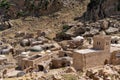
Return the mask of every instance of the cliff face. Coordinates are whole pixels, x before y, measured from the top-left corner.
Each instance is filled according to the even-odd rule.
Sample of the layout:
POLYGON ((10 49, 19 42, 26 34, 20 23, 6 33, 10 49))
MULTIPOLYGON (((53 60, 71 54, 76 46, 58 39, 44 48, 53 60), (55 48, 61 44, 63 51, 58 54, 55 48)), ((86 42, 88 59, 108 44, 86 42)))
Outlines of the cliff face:
POLYGON ((119 14, 120 14, 120 0, 91 0, 87 7, 88 7, 86 12, 84 14, 84 16, 83 16, 85 20, 91 20, 96 21, 96 20, 104 18, 112 15, 119 14))

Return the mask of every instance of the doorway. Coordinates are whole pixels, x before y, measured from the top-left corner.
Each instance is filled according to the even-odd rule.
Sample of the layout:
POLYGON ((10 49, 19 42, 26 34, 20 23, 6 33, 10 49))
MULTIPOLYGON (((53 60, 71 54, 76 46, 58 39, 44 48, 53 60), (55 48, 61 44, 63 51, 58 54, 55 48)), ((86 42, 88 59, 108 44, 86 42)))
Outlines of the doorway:
POLYGON ((38 65, 38 69, 39 71, 43 71, 44 69, 43 65, 38 65))

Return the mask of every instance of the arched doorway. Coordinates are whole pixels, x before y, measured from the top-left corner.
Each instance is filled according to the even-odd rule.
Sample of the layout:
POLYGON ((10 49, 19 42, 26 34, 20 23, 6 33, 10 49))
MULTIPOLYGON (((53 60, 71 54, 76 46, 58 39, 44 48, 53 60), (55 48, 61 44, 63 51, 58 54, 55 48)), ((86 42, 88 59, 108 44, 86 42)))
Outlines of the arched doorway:
POLYGON ((44 69, 45 68, 41 65, 38 65, 38 69, 39 71, 43 71, 44 69))
POLYGON ((108 60, 106 59, 105 58, 104 65, 108 64, 108 60))
POLYGON ((65 52, 64 56, 67 57, 68 56, 65 52))

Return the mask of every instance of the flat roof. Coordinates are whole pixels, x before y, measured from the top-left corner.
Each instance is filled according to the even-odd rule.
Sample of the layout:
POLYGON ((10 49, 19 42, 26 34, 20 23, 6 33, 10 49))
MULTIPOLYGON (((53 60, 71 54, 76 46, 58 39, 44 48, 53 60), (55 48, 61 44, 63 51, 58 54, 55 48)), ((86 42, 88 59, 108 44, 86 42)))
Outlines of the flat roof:
POLYGON ((104 38, 111 38, 111 36, 105 35, 97 35, 93 37, 104 38))
MULTIPOLYGON (((86 54, 95 52, 99 52, 103 50, 90 49, 80 49, 82 50, 75 49, 74 52, 82 54, 86 54)), ((120 51, 120 44, 111 44, 110 52, 119 51, 120 51)))
POLYGON ((77 49, 73 51, 81 54, 86 54, 94 52, 98 52, 102 50, 89 49, 83 49, 79 50, 77 49))

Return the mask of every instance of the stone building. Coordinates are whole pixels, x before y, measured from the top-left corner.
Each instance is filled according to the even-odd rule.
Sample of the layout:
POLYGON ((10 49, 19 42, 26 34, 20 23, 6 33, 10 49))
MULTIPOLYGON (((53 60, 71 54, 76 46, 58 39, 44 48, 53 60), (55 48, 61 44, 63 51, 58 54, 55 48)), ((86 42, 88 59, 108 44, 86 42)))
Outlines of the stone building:
MULTIPOLYGON (((37 53, 33 55, 28 57, 22 58, 21 59, 19 62, 19 65, 22 70, 28 69, 29 68, 33 68, 39 71, 42 71, 49 67, 49 62, 50 64, 51 59, 56 57, 57 59, 58 55, 57 57, 58 53, 57 51, 53 51, 55 52, 46 53, 48 52, 42 53, 37 53)), ((21 57, 21 56, 20 55, 20 57, 21 57)))
POLYGON ((111 38, 110 36, 102 35, 96 35, 98 36, 94 36, 93 41, 94 41, 93 44, 93 48, 89 49, 75 50, 73 50, 73 67, 77 70, 84 70, 88 68, 98 67, 108 63, 110 58, 110 52, 111 38))

